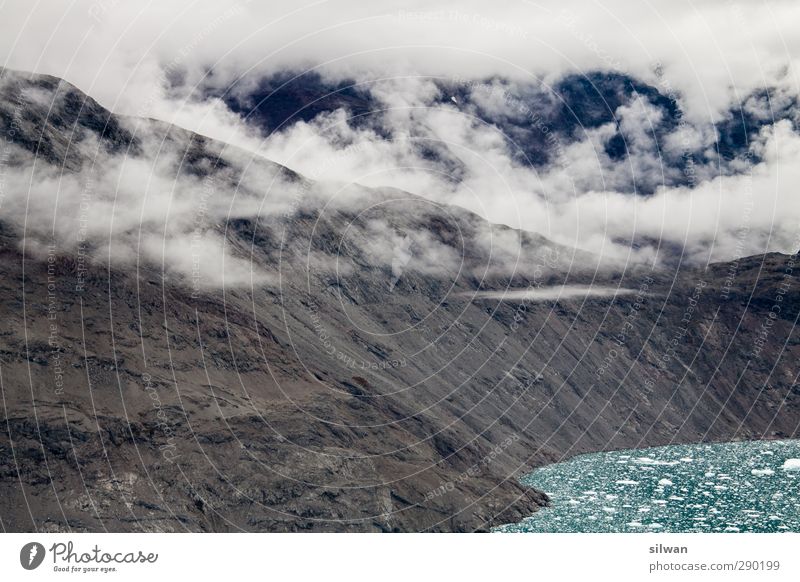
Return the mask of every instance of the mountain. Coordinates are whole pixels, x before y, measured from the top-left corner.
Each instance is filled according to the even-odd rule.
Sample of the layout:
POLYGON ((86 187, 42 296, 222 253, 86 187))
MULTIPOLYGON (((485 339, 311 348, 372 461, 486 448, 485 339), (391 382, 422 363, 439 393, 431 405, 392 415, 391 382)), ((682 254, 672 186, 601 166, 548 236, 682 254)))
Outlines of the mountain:
POLYGON ((672 270, 601 263, 591 254, 558 245, 541 236, 486 222, 470 212, 397 190, 320 184, 262 158, 164 123, 115 116, 63 80, 5 70, 0 78, 4 212, 0 220, 0 292, 5 323, 0 338, 0 372, 4 428, 0 446, 0 514, 4 531, 473 531, 520 519, 547 503, 546 494, 520 486, 517 478, 534 467, 585 452, 676 443, 797 437, 800 397, 795 368, 798 357, 796 255, 768 254, 702 268, 684 265, 672 270))

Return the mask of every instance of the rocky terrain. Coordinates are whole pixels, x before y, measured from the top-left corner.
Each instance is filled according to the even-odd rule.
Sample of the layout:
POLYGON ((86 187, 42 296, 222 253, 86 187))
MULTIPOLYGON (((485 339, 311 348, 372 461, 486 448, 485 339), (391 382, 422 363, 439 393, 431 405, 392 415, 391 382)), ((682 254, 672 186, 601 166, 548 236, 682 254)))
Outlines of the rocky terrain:
POLYGON ((533 234, 487 223, 474 214, 399 191, 323 187, 285 168, 180 129, 149 121, 118 118, 62 80, 5 72, 0 83, 0 128, 3 134, 3 212, 0 216, 0 287, 4 324, 0 332, 0 387, 3 405, 0 438, 0 525, 6 531, 477 531, 527 516, 548 501, 543 493, 522 487, 517 479, 533 467, 584 452, 702 441, 796 437, 800 420, 797 256, 773 254, 706 266, 680 265, 672 270, 606 263, 533 234), (152 208, 126 207, 117 190, 104 191, 103 175, 124 176, 117 160, 158 165, 158 174, 172 186, 171 207, 193 210, 185 224, 170 214, 126 223, 124 219, 152 208), (113 215, 111 235, 72 212, 82 201, 53 184, 80 182, 98 223, 113 215), (193 252, 196 236, 223 249, 218 262, 211 251, 193 252), (47 210, 54 225, 33 220, 47 210), (21 194, 11 188, 37 183, 21 194))

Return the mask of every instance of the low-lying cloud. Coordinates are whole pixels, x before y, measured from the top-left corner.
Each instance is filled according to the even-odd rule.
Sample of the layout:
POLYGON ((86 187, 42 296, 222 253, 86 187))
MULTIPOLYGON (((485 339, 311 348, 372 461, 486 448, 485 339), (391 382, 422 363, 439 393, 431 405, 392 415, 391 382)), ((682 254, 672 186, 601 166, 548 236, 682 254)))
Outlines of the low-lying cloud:
POLYGON ((565 301, 577 299, 612 298, 619 296, 637 294, 637 290, 633 289, 582 285, 560 285, 556 286, 549 286, 533 287, 525 289, 510 289, 503 291, 495 291, 477 292, 471 296, 476 300, 496 300, 512 302, 524 301, 529 302, 565 301))
MULTIPOLYGON (((350 1, 260 4, 244 0, 225 7, 205 0, 144 6, 104 0, 90 0, 45 7, 15 0, 4 5, 0 53, 5 66, 57 75, 73 82, 116 113, 165 120, 275 160, 316 180, 401 188, 440 203, 460 205, 494 222, 541 233, 559 243, 584 249, 618 262, 661 260, 663 245, 682 248, 687 259, 704 263, 768 251, 795 252, 799 245, 800 201, 793 191, 800 165, 800 139, 789 122, 768 123, 748 146, 753 155, 743 160, 697 160, 689 185, 680 183, 676 162, 688 152, 712 151, 718 138, 715 124, 737 110, 770 122, 775 111, 798 97, 797 65, 800 47, 794 40, 800 6, 788 0, 765 5, 718 0, 660 10, 655 6, 618 1, 587 5, 581 2, 427 3, 385 1, 367 5, 350 1), (651 129, 662 121, 663 112, 638 97, 616 109, 614 122, 579 132, 576 140, 548 145, 558 154, 550 165, 538 168, 519 159, 511 137, 477 117, 475 107, 510 117, 528 85, 546 91, 564 75, 595 70, 625 72, 673 96, 685 122, 656 144, 651 129), (326 78, 365 82, 373 98, 385 108, 382 131, 352 123, 346 110, 333 111, 269 135, 208 94, 209 89, 224 91, 236 81, 240 91, 272 73, 313 68, 326 78), (470 107, 441 92, 432 78, 465 83, 472 96, 470 107), (627 157, 611 159, 604 147, 618 130, 626 139, 627 157), (445 164, 431 164, 430 147, 437 149, 445 164)), ((173 257, 172 263, 187 277, 195 270, 185 253, 195 208, 184 193, 203 187, 187 176, 174 183, 172 170, 128 160, 108 160, 108 187, 118 199, 96 205, 96 229, 154 233, 139 248, 152 256, 173 257), (175 193, 161 199, 154 190, 175 193)), ((67 218, 84 187, 77 178, 42 175, 33 185, 60 192, 58 208, 65 230, 75 229, 67 218)), ((240 189, 208 212, 210 221, 232 214, 257 215, 263 200, 240 189)), ((249 267, 227 254, 203 250, 214 269, 225 262, 232 281, 248 279, 249 267)), ((209 229, 203 243, 228 244, 209 229)), ((276 207, 290 203, 277 196, 276 207)))

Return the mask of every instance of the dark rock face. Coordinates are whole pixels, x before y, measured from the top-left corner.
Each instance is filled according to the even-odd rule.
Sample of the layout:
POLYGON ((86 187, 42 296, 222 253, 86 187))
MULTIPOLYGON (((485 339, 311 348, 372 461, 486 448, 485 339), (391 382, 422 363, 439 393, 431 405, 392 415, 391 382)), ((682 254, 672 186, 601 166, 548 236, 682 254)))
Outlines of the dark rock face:
MULTIPOLYGON (((522 518, 547 502, 544 494, 521 487, 516 479, 535 466, 584 452, 685 442, 798 436, 800 393, 797 384, 799 298, 797 256, 771 254, 698 269, 683 267, 667 272, 642 269, 598 270, 591 256, 555 245, 539 236, 489 224, 462 209, 436 207, 406 192, 361 190, 345 205, 304 204, 281 215, 235 218, 216 227, 236 254, 279 276, 271 283, 198 291, 153 263, 88 264, 86 273, 69 251, 47 256, 21 254, 19 225, 0 222, 0 286, 5 324, 0 333, 3 415, 0 443, 0 518, 6 531, 473 531, 522 518), (589 284, 633 290, 615 297, 499 301, 479 292, 528 287, 589 284), (509 247, 487 246, 486 239, 516 241, 509 247)), ((225 183, 237 184, 237 175, 220 147, 201 138, 177 136, 186 152, 180 173, 225 171, 225 183)), ((83 119, 72 104, 72 124, 98 135, 105 148, 131 139, 103 133, 114 118, 103 112, 83 119)), ((44 132, 53 145, 46 163, 60 163, 71 149, 59 147, 58 131, 37 118, 18 139, 23 147, 44 132)), ((77 172, 85 159, 77 149, 71 167, 77 172)))
POLYGON ((636 94, 665 112, 667 128, 674 128, 674 121, 679 114, 677 104, 667 96, 663 95, 657 88, 645 84, 625 75, 613 73, 592 72, 585 75, 570 75, 560 81, 554 89, 561 102, 557 115, 560 126, 570 133, 576 130, 596 128, 602 125, 616 121, 616 112, 619 107, 628 104, 636 94))
POLYGON ((14 143, 46 162, 55 165, 62 165, 68 169, 76 170, 80 168, 81 156, 77 149, 87 135, 98 137, 103 147, 115 152, 129 151, 133 154, 138 153, 138 143, 130 132, 122 128, 117 118, 95 101, 64 81, 51 76, 27 74, 0 69, 0 123, 14 143))
POLYGON ((366 89, 353 82, 326 83, 319 74, 308 72, 302 74, 286 73, 263 79, 253 87, 244 88, 236 85, 213 93, 223 99, 230 108, 264 127, 268 132, 279 131, 299 121, 310 121, 322 113, 343 109, 349 110, 356 123, 367 121, 360 119, 378 110, 379 106, 371 99, 366 89))

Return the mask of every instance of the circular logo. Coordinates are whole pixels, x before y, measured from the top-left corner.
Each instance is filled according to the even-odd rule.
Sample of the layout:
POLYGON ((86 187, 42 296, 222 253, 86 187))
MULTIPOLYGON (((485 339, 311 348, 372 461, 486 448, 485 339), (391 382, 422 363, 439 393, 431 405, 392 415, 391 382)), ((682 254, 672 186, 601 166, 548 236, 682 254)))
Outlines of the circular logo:
POLYGON ((45 557, 45 549, 43 545, 37 542, 30 542, 23 546, 20 552, 20 562, 23 568, 27 570, 33 570, 40 566, 45 557))

